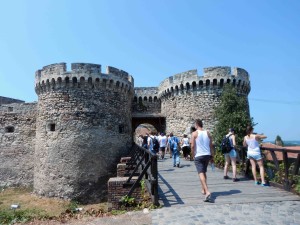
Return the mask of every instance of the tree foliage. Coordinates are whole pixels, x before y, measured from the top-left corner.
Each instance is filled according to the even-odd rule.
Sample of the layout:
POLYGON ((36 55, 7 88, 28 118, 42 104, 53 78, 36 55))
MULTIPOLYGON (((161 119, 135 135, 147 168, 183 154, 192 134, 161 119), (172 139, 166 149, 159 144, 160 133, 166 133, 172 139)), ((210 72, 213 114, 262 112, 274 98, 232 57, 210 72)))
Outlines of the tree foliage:
POLYGON ((277 135, 275 141, 275 145, 282 146, 283 148, 284 144, 284 143, 279 135, 277 135))
POLYGON ((245 132, 248 125, 254 126, 253 119, 254 118, 250 118, 249 107, 248 103, 247 96, 237 94, 237 89, 231 85, 226 85, 222 93, 220 100, 221 100, 220 104, 216 107, 214 116, 217 122, 213 132, 214 143, 219 146, 223 138, 228 132, 229 128, 234 128, 236 136, 237 145, 242 145, 243 138, 246 134, 245 132))

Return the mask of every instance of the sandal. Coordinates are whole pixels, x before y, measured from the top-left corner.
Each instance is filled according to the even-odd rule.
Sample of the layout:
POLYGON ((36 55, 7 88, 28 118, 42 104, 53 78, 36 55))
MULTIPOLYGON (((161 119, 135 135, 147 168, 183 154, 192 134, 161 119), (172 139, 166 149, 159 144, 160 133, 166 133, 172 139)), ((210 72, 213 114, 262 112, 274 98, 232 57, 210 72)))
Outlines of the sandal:
POLYGON ((211 200, 211 194, 209 194, 209 195, 205 197, 204 202, 210 202, 211 200))

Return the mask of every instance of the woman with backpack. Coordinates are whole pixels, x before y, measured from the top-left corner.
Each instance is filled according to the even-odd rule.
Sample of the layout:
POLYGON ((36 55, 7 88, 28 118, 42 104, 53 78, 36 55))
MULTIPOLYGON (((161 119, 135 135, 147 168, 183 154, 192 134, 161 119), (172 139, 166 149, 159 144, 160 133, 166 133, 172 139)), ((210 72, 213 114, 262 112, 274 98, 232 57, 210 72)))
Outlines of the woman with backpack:
POLYGON ((229 133, 224 137, 229 139, 230 146, 230 150, 229 152, 224 154, 225 159, 224 174, 224 179, 229 179, 228 173, 230 162, 232 166, 233 178, 232 177, 233 182, 236 182, 240 180, 236 177, 237 171, 236 164, 236 160, 237 154, 235 149, 236 143, 235 137, 235 133, 233 128, 229 128, 229 133))

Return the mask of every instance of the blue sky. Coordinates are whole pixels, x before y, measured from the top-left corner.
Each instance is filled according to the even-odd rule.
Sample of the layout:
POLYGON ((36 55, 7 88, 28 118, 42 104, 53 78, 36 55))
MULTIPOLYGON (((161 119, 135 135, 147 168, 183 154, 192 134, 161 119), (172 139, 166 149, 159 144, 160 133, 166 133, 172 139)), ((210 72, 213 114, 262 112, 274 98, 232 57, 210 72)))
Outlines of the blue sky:
POLYGON ((188 70, 197 69, 200 75, 204 67, 217 66, 230 66, 245 68, 250 75, 252 89, 249 98, 251 115, 258 124, 255 128, 257 132, 266 134, 269 140, 274 140, 276 135, 280 135, 283 140, 300 140, 300 121, 299 117, 300 107, 300 0, 250 0, 150 0, 87 0, 83 1, 69 0, 12 0, 0 2, 0 95, 24 100, 28 102, 36 101, 37 97, 34 91, 34 72, 46 65, 66 61, 69 69, 72 62, 98 63, 104 67, 109 65, 125 70, 135 77, 135 86, 157 86, 164 78, 188 70))

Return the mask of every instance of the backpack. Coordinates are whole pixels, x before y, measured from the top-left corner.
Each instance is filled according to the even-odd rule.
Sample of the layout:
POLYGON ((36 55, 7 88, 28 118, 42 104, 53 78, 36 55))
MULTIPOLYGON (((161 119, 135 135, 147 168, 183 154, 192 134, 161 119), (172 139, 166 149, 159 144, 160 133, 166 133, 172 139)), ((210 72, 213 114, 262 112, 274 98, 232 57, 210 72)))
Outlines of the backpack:
POLYGON ((229 137, 233 134, 230 134, 230 135, 226 137, 226 136, 223 138, 220 146, 222 153, 223 154, 229 153, 231 151, 232 147, 231 143, 229 139, 229 137))
POLYGON ((160 146, 158 141, 156 137, 155 137, 152 139, 153 143, 153 150, 158 151, 160 146))
POLYGON ((176 137, 172 137, 170 141, 170 149, 172 150, 177 148, 177 142, 178 142, 176 137))
POLYGON ((147 144, 148 136, 144 136, 143 139, 143 141, 142 146, 147 149, 147 146, 148 142, 147 144))

